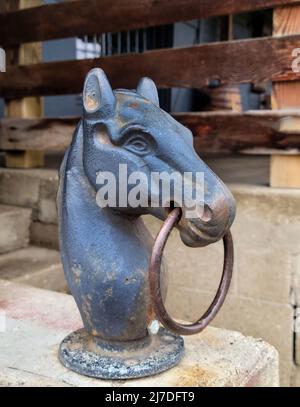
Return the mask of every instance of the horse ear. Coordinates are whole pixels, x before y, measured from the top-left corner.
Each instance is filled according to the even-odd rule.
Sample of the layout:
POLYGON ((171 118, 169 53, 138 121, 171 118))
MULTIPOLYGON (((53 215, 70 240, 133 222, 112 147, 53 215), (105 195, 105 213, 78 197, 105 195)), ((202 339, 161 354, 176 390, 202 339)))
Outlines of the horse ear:
POLYGON ((154 82, 149 78, 145 78, 140 79, 137 89, 137 93, 145 98, 149 100, 154 104, 159 107, 159 100, 157 88, 154 82))
POLYGON ((99 68, 95 68, 89 72, 85 80, 83 95, 83 101, 84 109, 87 114, 94 114, 96 113, 102 117, 108 116, 113 112, 115 105, 115 97, 111 87, 107 78, 103 70, 99 68))

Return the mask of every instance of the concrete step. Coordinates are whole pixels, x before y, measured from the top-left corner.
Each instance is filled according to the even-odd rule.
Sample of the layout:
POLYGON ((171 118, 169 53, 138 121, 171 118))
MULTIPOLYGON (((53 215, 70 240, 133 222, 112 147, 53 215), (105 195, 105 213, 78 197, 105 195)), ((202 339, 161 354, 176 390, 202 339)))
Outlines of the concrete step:
MULTIPOLYGON (((62 340, 73 331, 82 327, 82 322, 74 300, 71 296, 7 282, 0 281, 0 290, 2 303, 3 327, 4 334, 0 335, 1 362, 0 367, 0 386, 8 386, 39 387, 43 386, 108 387, 114 389, 118 386, 139 387, 249 387, 278 387, 278 353, 273 347, 260 339, 245 336, 237 332, 209 327, 199 335, 185 336, 185 356, 177 366, 160 374, 144 378, 125 381, 114 381, 94 379, 78 374, 67 369, 59 362, 58 355, 59 346, 62 340)), ((131 363, 136 356, 132 350, 123 356, 131 363)))
POLYGON ((7 280, 30 285, 34 287, 43 288, 50 290, 64 292, 68 292, 67 286, 64 275, 60 259, 60 255, 58 251, 32 246, 13 252, 1 255, 0 256, 0 280, 7 280))
POLYGON ((59 250, 59 239, 58 224, 47 224, 42 222, 34 221, 31 225, 30 240, 32 245, 37 246, 45 247, 50 249, 59 250))
POLYGON ((0 254, 9 252, 23 248, 28 246, 29 240, 29 235, 31 219, 31 209, 23 208, 12 206, 4 205, 0 205, 0 254))
POLYGON ((56 196, 58 184, 58 171, 49 169, 32 169, 24 170, 16 169, 0 168, 0 204, 14 205, 33 209, 33 220, 49 224, 53 224, 57 223, 56 204, 56 196))

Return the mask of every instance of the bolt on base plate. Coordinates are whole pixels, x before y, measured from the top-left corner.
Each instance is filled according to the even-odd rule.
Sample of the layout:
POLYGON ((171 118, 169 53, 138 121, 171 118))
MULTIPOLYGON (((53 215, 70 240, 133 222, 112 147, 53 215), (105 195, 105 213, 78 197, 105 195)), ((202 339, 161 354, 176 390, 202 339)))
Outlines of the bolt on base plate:
POLYGON ((182 338, 167 331, 162 327, 156 335, 149 335, 141 340, 125 342, 111 342, 103 341, 89 334, 83 329, 74 332, 69 335, 62 341, 59 351, 59 358, 64 366, 80 374, 95 378, 108 379, 129 379, 150 376, 165 371, 178 364, 183 355, 184 349, 184 342, 182 338))

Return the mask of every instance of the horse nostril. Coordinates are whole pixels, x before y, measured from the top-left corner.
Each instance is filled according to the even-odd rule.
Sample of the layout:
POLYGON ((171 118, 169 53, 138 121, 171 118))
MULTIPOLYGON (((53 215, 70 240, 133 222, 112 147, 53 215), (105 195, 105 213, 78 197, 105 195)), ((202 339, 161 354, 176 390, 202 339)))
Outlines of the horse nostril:
POLYGON ((213 213, 210 207, 206 204, 205 203, 202 209, 202 214, 200 216, 201 221, 205 223, 206 223, 210 222, 213 216, 213 213))

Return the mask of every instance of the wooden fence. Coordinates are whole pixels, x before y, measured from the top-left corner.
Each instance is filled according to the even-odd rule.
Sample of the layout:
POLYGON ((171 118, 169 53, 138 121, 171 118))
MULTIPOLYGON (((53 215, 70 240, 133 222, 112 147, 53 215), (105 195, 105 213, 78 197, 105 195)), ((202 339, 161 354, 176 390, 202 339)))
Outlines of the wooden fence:
POLYGON ((49 5, 36 6, 39 0, 1 0, 0 7, 0 45, 6 49, 8 57, 7 73, 0 75, 0 96, 6 99, 7 117, 0 121, 0 148, 8 153, 8 165, 27 167, 42 161, 27 159, 31 153, 36 158, 39 151, 64 150, 69 143, 77 118, 42 119, 41 96, 80 93, 86 72, 94 67, 103 67, 114 87, 135 87, 140 76, 149 76, 162 88, 182 87, 187 88, 203 88, 213 81, 220 85, 263 82, 269 80, 273 81, 272 110, 262 110, 241 112, 219 111, 174 114, 174 116, 194 132, 196 150, 200 153, 262 153, 271 155, 271 185, 300 187, 300 73, 292 70, 292 64, 295 59, 295 49, 300 49, 300 1, 290 0, 155 0, 75 0, 49 5), (39 45, 41 41, 83 35, 122 31, 209 17, 254 11, 273 7, 273 36, 256 39, 235 40, 177 48, 148 51, 140 54, 119 55, 93 59, 42 63, 39 45))

